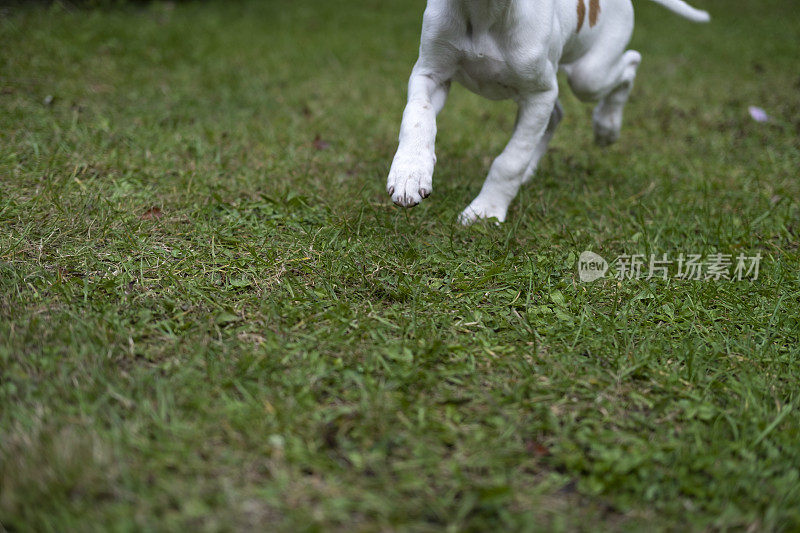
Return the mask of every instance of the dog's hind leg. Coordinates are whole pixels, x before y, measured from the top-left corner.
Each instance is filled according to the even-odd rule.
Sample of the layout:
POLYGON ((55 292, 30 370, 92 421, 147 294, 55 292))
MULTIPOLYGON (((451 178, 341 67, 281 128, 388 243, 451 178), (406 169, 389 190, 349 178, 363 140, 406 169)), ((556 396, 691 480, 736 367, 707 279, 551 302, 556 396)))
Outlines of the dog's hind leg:
POLYGON ((621 62, 622 70, 618 83, 615 88, 600 100, 593 113, 593 126, 596 144, 600 146, 607 146, 617 141, 620 135, 623 118, 623 112, 633 86, 637 69, 642 59, 638 52, 630 50, 623 55, 621 62))
POLYGON ((584 101, 599 101, 593 113, 593 125, 596 143, 601 146, 606 146, 618 141, 623 119, 623 111, 632 89, 638 67, 641 61, 641 55, 632 49, 608 59, 607 50, 598 46, 599 53, 591 53, 574 63, 564 67, 571 87, 578 98, 584 101))
POLYGON ((613 3, 614 18, 601 18, 598 38, 586 54, 570 64, 562 65, 563 70, 567 73, 569 84, 578 98, 584 101, 599 102, 594 111, 593 122, 596 143, 600 145, 609 145, 619 138, 624 108, 630 94, 641 58, 638 52, 626 49, 633 31, 633 8, 629 1, 613 3))

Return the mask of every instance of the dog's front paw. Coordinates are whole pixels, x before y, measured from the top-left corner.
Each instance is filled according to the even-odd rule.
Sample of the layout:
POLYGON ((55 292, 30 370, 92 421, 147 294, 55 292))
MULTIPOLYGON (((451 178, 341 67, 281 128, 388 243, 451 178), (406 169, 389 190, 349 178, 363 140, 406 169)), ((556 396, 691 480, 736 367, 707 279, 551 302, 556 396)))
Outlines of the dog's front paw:
POLYGON ((458 221, 463 225, 468 226, 479 220, 495 218, 498 224, 505 221, 508 206, 503 204, 504 202, 483 198, 479 196, 465 209, 459 214, 458 221))
POLYGON ((400 159, 396 159, 392 165, 387 182, 387 191, 396 205, 408 208, 418 205, 422 199, 426 198, 432 193, 432 186, 433 164, 426 165, 419 162, 400 159))

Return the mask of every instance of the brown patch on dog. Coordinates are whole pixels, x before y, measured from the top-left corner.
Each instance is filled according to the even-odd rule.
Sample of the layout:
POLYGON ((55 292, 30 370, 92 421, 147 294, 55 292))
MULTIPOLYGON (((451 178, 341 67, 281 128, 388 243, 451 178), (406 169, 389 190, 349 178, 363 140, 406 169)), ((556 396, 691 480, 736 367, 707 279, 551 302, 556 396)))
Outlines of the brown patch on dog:
POLYGON ((600 0, 590 0, 589 21, 590 27, 594 27, 597 23, 598 18, 601 10, 600 7, 600 0))
POLYGON ((577 28, 576 33, 580 31, 583 26, 586 13, 586 6, 584 0, 578 0, 577 7, 578 24, 577 28))

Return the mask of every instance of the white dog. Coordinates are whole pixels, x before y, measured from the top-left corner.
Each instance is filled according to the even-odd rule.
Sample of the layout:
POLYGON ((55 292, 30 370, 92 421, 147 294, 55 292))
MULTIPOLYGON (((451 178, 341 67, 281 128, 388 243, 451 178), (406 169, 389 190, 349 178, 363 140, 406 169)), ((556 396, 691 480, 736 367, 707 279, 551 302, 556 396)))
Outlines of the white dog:
MULTIPOLYGON (((456 80, 474 92, 490 99, 514 99, 519 107, 515 129, 510 141, 500 156, 495 159, 480 193, 459 216, 461 223, 468 224, 478 219, 495 217, 504 222, 509 205, 522 185, 532 176, 562 116, 558 95, 557 71, 560 67, 566 72, 570 86, 580 100, 599 102, 592 116, 596 142, 601 145, 613 143, 619 136, 624 106, 629 96, 641 57, 637 51, 625 51, 633 31, 633 7, 630 0, 428 0, 424 16, 419 57, 409 80, 408 102, 403 115, 398 148, 388 177, 387 190, 396 205, 412 208, 431 193, 435 158, 436 116, 443 106, 452 80, 456 80)), ((681 0, 653 0, 696 23, 709 21, 708 13, 693 8, 681 0)))

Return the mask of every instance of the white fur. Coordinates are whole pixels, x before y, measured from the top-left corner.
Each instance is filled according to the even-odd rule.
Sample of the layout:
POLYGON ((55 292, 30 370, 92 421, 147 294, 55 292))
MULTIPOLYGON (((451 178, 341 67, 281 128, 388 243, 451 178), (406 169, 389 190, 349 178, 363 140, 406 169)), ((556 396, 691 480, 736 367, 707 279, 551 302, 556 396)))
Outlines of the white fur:
MULTIPOLYGON (((424 16, 419 58, 409 80, 408 101, 402 120, 398 147, 388 178, 387 189, 395 204, 412 208, 431 193, 435 158, 436 116, 444 105, 452 79, 490 99, 514 99, 519 107, 515 130, 506 148, 494 161, 480 193, 460 215, 460 221, 466 225, 480 218, 505 219, 508 207, 522 184, 531 178, 562 116, 556 76, 559 68, 565 71, 572 90, 582 100, 599 102, 592 116, 597 144, 606 145, 618 140, 624 109, 642 56, 637 51, 625 51, 633 30, 633 8, 630 0, 600 0, 600 12, 594 25, 590 24, 588 10, 591 0, 584 0, 587 11, 584 22, 579 23, 577 0, 428 0, 424 16)), ((708 14, 691 7, 681 0, 653 0, 694 21, 708 21, 708 14)))

